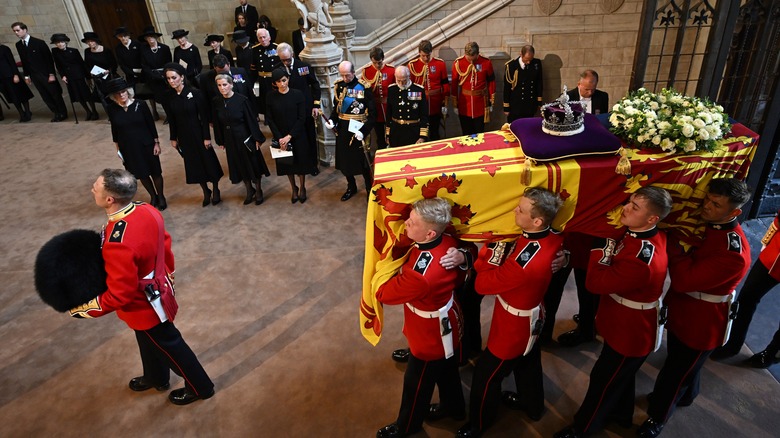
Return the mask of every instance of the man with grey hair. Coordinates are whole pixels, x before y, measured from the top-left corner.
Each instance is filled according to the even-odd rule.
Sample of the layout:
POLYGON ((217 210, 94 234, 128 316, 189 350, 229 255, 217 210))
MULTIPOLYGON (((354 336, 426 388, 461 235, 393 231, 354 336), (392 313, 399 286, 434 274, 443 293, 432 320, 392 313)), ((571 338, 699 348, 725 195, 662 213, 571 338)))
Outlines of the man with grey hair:
POLYGON ((438 386, 440 402, 436 411, 461 420, 465 415, 465 405, 458 369, 459 358, 461 313, 452 293, 464 282, 466 271, 459 269, 448 269, 439 263, 451 247, 459 247, 458 239, 443 233, 451 221, 451 207, 447 200, 438 197, 416 201, 405 223, 404 232, 414 243, 405 263, 396 275, 379 287, 375 298, 384 305, 404 305, 404 334, 408 341, 411 352, 404 378, 401 406, 396 421, 378 430, 377 438, 402 437, 421 431, 423 421, 432 409, 430 404, 434 386, 438 386))
POLYGON ((595 70, 587 69, 580 74, 576 89, 568 91, 568 95, 570 100, 582 102, 583 108, 587 113, 596 115, 599 114, 606 114, 609 110, 608 99, 609 101, 608 93, 597 89, 599 78, 598 74, 595 70))
POLYGON ((429 129, 428 122, 428 105, 425 93, 425 89, 421 86, 412 82, 410 78, 410 69, 406 66, 400 66, 395 69, 395 82, 388 87, 387 114, 385 133, 389 147, 403 146, 427 141, 429 129))
POLYGON ((72 316, 78 318, 94 318, 116 311, 118 316, 135 332, 143 367, 143 375, 130 380, 129 386, 132 391, 145 391, 152 388, 162 392, 169 388, 170 369, 184 378, 185 387, 172 391, 167 398, 176 405, 185 405, 201 399, 208 399, 214 395, 214 385, 194 354, 173 323, 178 309, 173 288, 174 257, 171 248, 171 238, 165 229, 162 215, 148 204, 132 201, 137 189, 136 178, 128 171, 117 169, 104 169, 91 187, 95 203, 104 209, 109 218, 103 232, 102 253, 105 265, 107 290, 92 300, 70 311, 72 316))
POLYGON ((274 67, 280 62, 278 57, 277 44, 271 41, 270 33, 265 28, 259 28, 257 32, 258 43, 252 47, 252 63, 250 69, 252 74, 256 75, 256 82, 259 86, 259 93, 257 97, 257 108, 260 114, 265 114, 265 100, 268 93, 273 90, 271 77, 274 67))

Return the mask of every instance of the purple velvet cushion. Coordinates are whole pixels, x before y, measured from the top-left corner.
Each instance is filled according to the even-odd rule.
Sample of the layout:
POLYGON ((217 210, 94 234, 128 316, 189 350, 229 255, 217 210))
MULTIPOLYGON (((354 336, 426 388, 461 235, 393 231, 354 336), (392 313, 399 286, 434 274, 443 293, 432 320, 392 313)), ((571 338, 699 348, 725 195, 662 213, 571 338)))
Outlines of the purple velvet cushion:
POLYGON ((542 130, 542 118, 520 118, 511 123, 510 130, 519 139, 523 151, 525 155, 536 160, 545 161, 591 154, 607 154, 616 152, 621 147, 621 141, 604 127, 593 114, 585 114, 584 123, 585 128, 582 133, 570 136, 555 136, 546 134, 542 130))

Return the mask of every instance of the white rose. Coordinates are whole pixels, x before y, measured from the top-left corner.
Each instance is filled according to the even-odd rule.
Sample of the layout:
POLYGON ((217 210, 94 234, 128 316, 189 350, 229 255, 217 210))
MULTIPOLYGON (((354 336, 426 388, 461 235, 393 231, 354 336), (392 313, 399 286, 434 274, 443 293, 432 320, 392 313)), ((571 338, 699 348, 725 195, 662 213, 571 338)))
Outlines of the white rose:
POLYGON ((653 111, 645 111, 644 114, 648 121, 649 122, 657 117, 655 112, 653 111))
POLYGON ((615 112, 619 111, 621 110, 621 106, 620 103, 616 103, 612 108, 612 111, 615 112))
POLYGON ((701 140, 706 140, 710 139, 710 134, 708 130, 704 128, 703 128, 698 131, 698 135, 701 140))
POLYGON ((612 112, 609 118, 610 123, 614 126, 617 126, 619 123, 619 118, 618 113, 614 112, 612 112))
POLYGON ((657 135, 653 137, 652 142, 652 143, 656 145, 660 145, 661 143, 661 136, 657 135))
POLYGON ((657 102, 650 102, 650 108, 655 111, 659 109, 659 106, 657 102))
POLYGON ((687 140, 684 147, 684 151, 689 152, 695 151, 696 149, 696 142, 693 140, 687 140))
POLYGON ((658 102, 662 103, 662 104, 667 102, 666 96, 660 95, 658 97, 658 102))
POLYGON ((661 148, 665 151, 670 151, 674 150, 675 143, 671 140, 668 138, 664 138, 661 143, 661 148))
POLYGON ((710 135, 710 138, 714 139, 718 139, 722 137, 722 133, 721 129, 715 126, 709 125, 711 126, 706 127, 710 135))
POLYGON ((712 117, 709 112, 703 112, 698 116, 707 124, 711 124, 713 120, 712 117))
POLYGON ((691 137, 694 135, 695 129, 692 125, 686 123, 686 124, 683 125, 681 130, 683 135, 686 137, 691 137))
POLYGON ((693 120, 693 126, 697 128, 702 128, 706 126, 706 123, 702 120, 699 118, 693 120))

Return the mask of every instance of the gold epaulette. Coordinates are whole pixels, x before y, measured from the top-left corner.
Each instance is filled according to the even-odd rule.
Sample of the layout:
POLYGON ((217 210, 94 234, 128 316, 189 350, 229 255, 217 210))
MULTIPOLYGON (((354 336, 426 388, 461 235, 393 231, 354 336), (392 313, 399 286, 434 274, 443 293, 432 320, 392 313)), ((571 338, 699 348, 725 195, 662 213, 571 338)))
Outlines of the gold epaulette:
POLYGON ((358 82, 366 88, 370 88, 371 87, 371 83, 363 79, 358 79, 358 82))
POLYGON ((261 46, 261 44, 259 43, 257 44, 256 44, 250 47, 253 49, 256 47, 261 46))

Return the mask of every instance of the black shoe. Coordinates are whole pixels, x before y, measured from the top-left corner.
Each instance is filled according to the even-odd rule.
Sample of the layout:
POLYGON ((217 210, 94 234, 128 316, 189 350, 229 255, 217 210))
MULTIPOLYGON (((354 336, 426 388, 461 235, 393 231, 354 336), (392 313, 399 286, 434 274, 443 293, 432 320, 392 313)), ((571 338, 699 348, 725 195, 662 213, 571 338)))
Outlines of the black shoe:
POLYGON ((523 411, 533 421, 539 421, 543 415, 544 411, 544 408, 538 409, 533 409, 531 408, 523 402, 518 394, 512 391, 502 391, 502 403, 510 409, 523 411))
POLYGON ((300 203, 302 204, 306 202, 307 198, 307 193, 305 188, 301 188, 300 191, 298 198, 300 203))
POLYGON ((297 203, 299 199, 298 192, 299 194, 299 190, 297 186, 296 185, 293 189, 291 197, 291 203, 297 203))
POLYGON ((316 176, 319 175, 320 172, 319 172, 318 168, 315 168, 311 173, 312 176, 316 176))
POLYGON ((58 114, 54 114, 56 115, 49 121, 53 123, 60 122, 62 120, 58 114))
POLYGON ((88 120, 96 121, 99 120, 99 115, 96 110, 95 112, 93 112, 88 120))
POLYGON ((156 208, 158 207, 158 197, 157 195, 153 195, 149 203, 152 206, 156 208))
POLYGON ((159 211, 164 211, 167 207, 167 201, 166 199, 162 194, 158 195, 158 203, 157 207, 159 211))
POLYGON ((221 201, 220 191, 219 190, 215 190, 213 193, 211 200, 211 204, 214 205, 218 205, 221 201))
POLYGON ((27 122, 31 121, 32 117, 32 113, 29 110, 25 112, 25 114, 23 122, 27 122))
POLYGON ((722 346, 715 349, 710 355, 710 359, 715 360, 720 360, 730 358, 738 354, 741 349, 741 345, 736 349, 725 346, 722 346))
POLYGON ((264 201, 264 197, 262 189, 259 189, 256 194, 255 205, 261 205, 264 201))
POLYGON ((664 424, 660 422, 657 422, 651 418, 648 418, 637 430, 636 435, 641 438, 653 438, 659 436, 664 426, 664 424))
POLYGON ((763 351, 756 354, 747 360, 753 368, 767 368, 774 364, 780 363, 780 357, 778 357, 778 351, 776 350, 767 348, 763 351))
POLYGON ((426 417, 426 421, 437 421, 449 417, 455 420, 460 421, 465 420, 465 412, 453 412, 449 410, 444 409, 439 403, 435 403, 430 405, 429 411, 426 417))
POLYGON ((398 349, 393 351, 392 355, 392 359, 397 362, 402 363, 407 363, 410 355, 410 350, 409 348, 405 348, 403 349, 398 349))
POLYGON ((61 114, 58 116, 59 118, 58 122, 59 121, 63 121, 67 119, 68 118, 67 114, 61 114))
POLYGON ((482 435, 482 431, 478 430, 472 428, 470 421, 457 430, 456 434, 456 438, 477 438, 482 435))
POLYGON ((572 347, 577 346, 583 343, 592 341, 596 338, 594 335, 586 333, 578 328, 562 334, 558 337, 557 341, 560 345, 568 347, 572 347))
POLYGON ((573 426, 569 426, 557 432, 552 436, 555 438, 580 438, 581 436, 573 426))
POLYGON ((211 398, 214 394, 213 388, 209 393, 199 396, 189 390, 190 389, 184 388, 177 389, 170 392, 168 398, 173 404, 180 405, 186 405, 198 400, 211 398))
MULTIPOLYGON (((408 436, 400 430, 395 422, 385 426, 377 431, 376 436, 378 438, 399 438, 408 436)), ((411 434, 415 433, 418 431, 416 430, 409 433, 411 434)))
POLYGON ((342 196, 341 198, 341 202, 349 200, 352 197, 357 193, 357 189, 355 188, 348 188, 342 196))
POLYGON ((245 199, 243 202, 243 205, 247 205, 253 202, 254 199, 256 194, 256 189, 252 188, 249 189, 251 190, 247 192, 245 199))
POLYGON ((141 391, 145 391, 149 389, 154 388, 158 391, 162 392, 168 390, 170 386, 170 384, 166 382, 165 384, 161 385, 154 385, 147 381, 144 376, 138 376, 140 377, 135 377, 130 380, 128 385, 131 390, 139 392, 141 391))
POLYGON ((212 191, 208 189, 207 188, 204 192, 204 198, 202 202, 202 206, 205 207, 209 205, 210 205, 211 201, 212 191))

